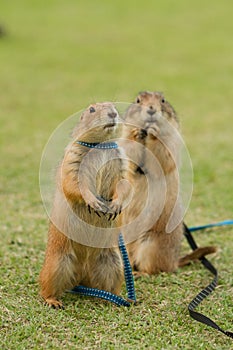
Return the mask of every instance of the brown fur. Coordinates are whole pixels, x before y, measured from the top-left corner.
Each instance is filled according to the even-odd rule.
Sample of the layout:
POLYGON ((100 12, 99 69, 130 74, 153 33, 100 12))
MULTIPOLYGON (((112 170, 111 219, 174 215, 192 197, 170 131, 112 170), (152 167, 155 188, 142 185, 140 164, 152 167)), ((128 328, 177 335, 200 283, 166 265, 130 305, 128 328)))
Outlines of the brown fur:
POLYGON ((62 307, 62 303, 58 299, 65 290, 80 284, 90 287, 102 289, 116 294, 120 293, 123 277, 123 270, 121 258, 118 247, 108 247, 108 242, 103 241, 103 246, 94 247, 81 244, 77 238, 79 234, 81 240, 89 235, 90 223, 93 227, 95 238, 101 235, 101 229, 115 229, 116 240, 120 232, 118 228, 121 222, 119 215, 125 199, 128 193, 124 182, 127 172, 127 162, 123 160, 124 154, 122 148, 103 150, 91 149, 76 143, 77 140, 87 142, 104 142, 117 136, 120 128, 117 126, 118 116, 117 112, 111 103, 101 103, 90 106, 82 115, 80 121, 73 132, 73 139, 67 148, 62 163, 57 172, 57 187, 49 230, 49 234, 45 260, 40 276, 41 295, 49 306, 56 308, 62 307), (80 225, 78 217, 84 220, 80 225), (98 167, 97 177, 95 179, 95 172, 98 167), (84 164, 81 170, 81 163, 86 160, 84 164))
POLYGON ((124 139, 126 139, 122 144, 129 158, 135 161, 130 165, 133 169, 131 177, 131 181, 135 190, 133 199, 130 205, 124 213, 123 223, 128 223, 134 219, 140 212, 146 204, 148 194, 153 198, 147 215, 153 218, 160 209, 160 196, 159 187, 165 180, 166 190, 165 199, 162 210, 157 220, 145 229, 137 232, 136 240, 132 234, 132 242, 127 246, 131 263, 136 271, 134 275, 155 274, 162 272, 171 272, 176 270, 179 266, 183 266, 187 264, 192 260, 197 259, 215 250, 203 249, 194 252, 186 257, 179 259, 179 255, 183 230, 181 202, 179 192, 178 173, 180 150, 180 139, 176 130, 179 130, 179 124, 177 116, 172 106, 166 101, 161 93, 157 92, 142 92, 128 109, 125 115, 124 139), (133 145, 126 140, 133 140, 145 146, 139 150, 133 145), (154 170, 151 166, 157 161, 162 169, 162 174, 158 167, 154 170), (148 157, 145 149, 150 150, 155 158, 154 160, 148 157), (147 179, 151 178, 153 185, 148 193, 148 184, 147 179))

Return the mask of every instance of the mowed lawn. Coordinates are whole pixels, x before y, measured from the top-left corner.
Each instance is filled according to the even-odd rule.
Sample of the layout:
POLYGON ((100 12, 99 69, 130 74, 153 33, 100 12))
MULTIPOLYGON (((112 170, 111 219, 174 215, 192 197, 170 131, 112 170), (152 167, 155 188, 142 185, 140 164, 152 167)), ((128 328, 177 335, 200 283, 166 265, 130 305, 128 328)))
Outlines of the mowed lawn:
MULTIPOLYGON (((0 141, 1 145, 0 190, 1 243, 0 248, 0 310, 1 314, 0 349, 193 349, 233 349, 232 340, 214 330, 191 320, 186 307, 194 295, 211 281, 212 277, 201 264, 193 264, 171 275, 166 274, 137 280, 135 284, 139 304, 129 309, 121 308, 92 299, 70 295, 64 295, 65 310, 57 311, 44 306, 38 295, 38 276, 42 265, 46 243, 48 222, 41 200, 38 179, 40 160, 43 148, 53 130, 70 115, 84 108, 93 101, 114 101, 131 102, 140 90, 161 90, 175 108, 180 118, 183 136, 191 156, 194 170, 194 189, 192 199, 185 220, 189 226, 233 218, 233 118, 233 43, 233 3, 227 0, 165 1, 109 1, 14 0, 0 2, 0 23, 7 35, 0 37, 0 141)), ((217 321, 224 329, 233 330, 232 320, 233 282, 232 271, 233 227, 228 227, 196 233, 195 237, 200 245, 218 245, 219 251, 210 259, 219 270, 220 279, 217 290, 197 309, 217 321)), ((183 252, 189 252, 188 244, 183 241, 183 252)))

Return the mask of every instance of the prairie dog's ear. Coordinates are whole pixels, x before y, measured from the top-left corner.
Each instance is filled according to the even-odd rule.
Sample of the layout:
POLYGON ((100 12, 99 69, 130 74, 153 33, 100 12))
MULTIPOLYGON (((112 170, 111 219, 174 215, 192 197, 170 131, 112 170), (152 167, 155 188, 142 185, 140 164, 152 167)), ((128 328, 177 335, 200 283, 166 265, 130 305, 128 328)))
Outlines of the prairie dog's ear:
POLYGON ((145 97, 149 94, 151 93, 148 91, 140 91, 138 94, 135 102, 138 103, 140 103, 142 101, 143 97, 145 97))
POLYGON ((160 94, 162 98, 163 96, 164 98, 164 93, 161 91, 154 91, 154 94, 160 94))
POLYGON ((96 110, 95 109, 93 106, 90 106, 89 111, 91 113, 95 113, 96 110))

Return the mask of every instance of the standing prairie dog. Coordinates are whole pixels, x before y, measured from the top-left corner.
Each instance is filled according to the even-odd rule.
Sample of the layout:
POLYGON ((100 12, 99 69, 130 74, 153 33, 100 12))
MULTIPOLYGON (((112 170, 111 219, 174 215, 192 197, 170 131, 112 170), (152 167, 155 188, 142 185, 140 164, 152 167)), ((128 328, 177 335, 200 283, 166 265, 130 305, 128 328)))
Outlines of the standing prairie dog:
POLYGON ((147 212, 149 216, 155 219, 150 226, 138 233, 137 237, 127 246, 131 263, 135 270, 135 275, 152 274, 156 274, 160 272, 171 272, 176 270, 180 266, 186 265, 191 261, 199 258, 204 255, 215 251, 215 247, 208 247, 199 249, 191 254, 179 260, 179 255, 183 233, 183 216, 181 200, 179 190, 179 170, 181 139, 178 132, 179 128, 179 122, 174 109, 165 99, 162 93, 145 91, 139 94, 134 103, 130 105, 124 116, 125 125, 124 128, 124 141, 122 144, 128 157, 134 159, 131 181, 135 190, 133 199, 129 207, 124 212, 123 219, 123 223, 127 224, 134 220, 147 204, 147 199, 151 198, 151 204, 147 212), (127 140, 138 142, 144 146, 140 150, 127 140), (148 178, 154 185, 148 191, 148 178), (159 189, 165 182, 165 190, 163 194, 159 189), (152 169, 153 162, 158 164, 157 170, 152 169), (148 150, 154 157, 148 158, 148 150), (162 210, 160 205, 159 205, 162 201, 162 210))
POLYGON ((44 264, 40 276, 41 295, 49 306, 56 308, 62 308, 62 303, 58 300, 64 291, 80 284, 90 287, 102 289, 116 294, 120 293, 123 277, 123 268, 119 248, 114 246, 105 247, 93 241, 87 247, 85 239, 83 244, 79 243, 93 230, 91 237, 101 241, 103 233, 108 237, 115 228, 114 234, 118 237, 121 220, 119 215, 128 193, 127 183, 123 180, 127 178, 128 164, 125 159, 124 151, 114 143, 106 142, 117 137, 120 131, 119 115, 113 104, 106 102, 92 105, 84 111, 78 124, 73 131, 72 140, 66 149, 64 157, 57 171, 57 186, 49 230, 48 242, 44 264))

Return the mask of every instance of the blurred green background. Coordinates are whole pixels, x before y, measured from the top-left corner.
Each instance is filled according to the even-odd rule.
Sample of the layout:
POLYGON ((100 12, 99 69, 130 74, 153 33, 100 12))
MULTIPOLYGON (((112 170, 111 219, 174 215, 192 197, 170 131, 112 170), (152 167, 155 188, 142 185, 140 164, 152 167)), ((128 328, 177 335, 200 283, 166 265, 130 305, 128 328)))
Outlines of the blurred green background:
MULTIPOLYGON (((40 158, 45 143, 56 126, 70 115, 84 108, 91 102, 107 100, 125 102, 131 102, 140 90, 161 90, 175 108, 180 118, 184 139, 191 155, 194 168, 194 189, 192 201, 186 219, 189 225, 212 222, 232 217, 233 209, 232 199, 233 187, 232 145, 233 133, 232 112, 233 90, 233 20, 233 2, 226 0, 167 1, 97 0, 76 1, 34 0, 10 1, 2 0, 0 6, 0 24, 5 34, 0 37, 0 143, 1 147, 0 188, 0 209, 2 240, 0 255, 2 259, 2 272, 3 330, 7 340, 3 344, 3 348, 56 348, 60 343, 45 337, 43 329, 44 319, 52 325, 46 337, 56 334, 59 339, 67 321, 66 316, 50 316, 37 299, 37 278, 42 263, 46 239, 47 221, 40 199, 38 180, 40 158), (22 306, 30 305, 32 324, 18 307, 19 298, 22 306), (15 314, 21 322, 15 325, 15 314), (35 340, 31 343, 27 340, 30 335, 35 340), (63 317, 62 322, 53 318, 63 317)), ((160 335, 159 340, 153 338, 153 331, 145 325, 143 334, 136 314, 135 322, 128 329, 125 341, 115 341, 109 336, 104 343, 96 342, 105 331, 105 308, 94 304, 103 329, 98 331, 92 340, 85 335, 86 330, 81 321, 77 324, 83 329, 82 348, 139 348, 140 339, 144 339, 145 348, 167 348, 199 349, 194 340, 188 337, 190 331, 195 338, 199 329, 203 350, 207 344, 202 327, 190 321, 191 329, 184 324, 183 315, 185 309, 184 305, 178 322, 169 328, 170 343, 166 340, 156 313, 152 316, 155 320, 153 326, 160 335), (139 337, 134 338, 135 329, 139 337)), ((203 235, 198 236, 201 244, 217 244, 221 249, 216 261, 225 275, 224 287, 221 295, 226 294, 224 307, 220 302, 219 308, 226 307, 222 312, 224 323, 230 322, 227 307, 228 294, 232 293, 233 283, 227 267, 232 263, 232 228, 203 235)), ((151 283, 158 291, 161 280, 152 277, 152 282, 142 281, 137 287, 143 296, 151 283)), ((211 332, 209 349, 230 349, 220 337, 219 343, 215 345, 215 334, 211 332)), ((191 267, 197 271, 195 280, 191 273, 187 288, 202 274, 200 267, 191 267)), ((181 292, 173 285, 171 300, 182 296, 181 292)), ((117 311, 109 305, 106 311, 112 315, 111 323, 117 311)), ((144 313, 156 297, 150 294, 144 313)), ((171 283, 170 276, 163 276, 167 286, 171 283)), ((75 348, 79 346, 73 339, 69 345, 75 348)), ((185 274, 179 274, 182 285, 185 274)), ((90 306, 90 302, 85 305, 85 313, 90 306)), ((72 333, 72 326, 66 332, 72 333)), ((174 312, 179 312, 174 304, 174 312)), ((123 319, 125 311, 120 311, 123 319)), ((107 327, 107 333, 112 330, 107 327)))

